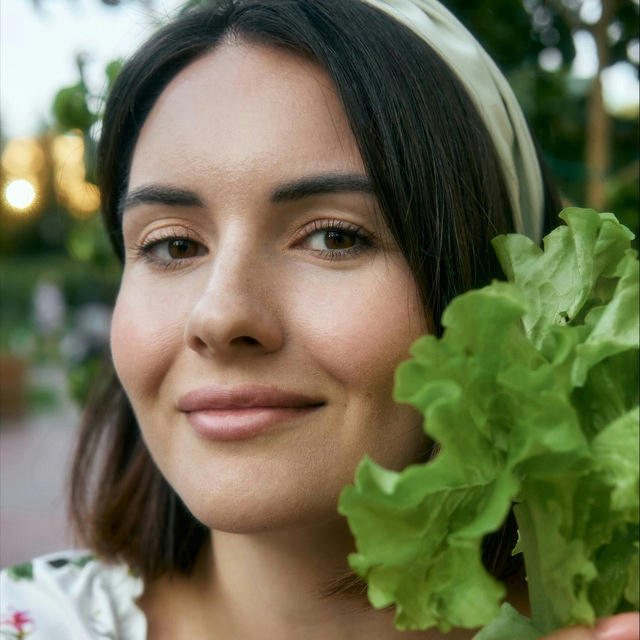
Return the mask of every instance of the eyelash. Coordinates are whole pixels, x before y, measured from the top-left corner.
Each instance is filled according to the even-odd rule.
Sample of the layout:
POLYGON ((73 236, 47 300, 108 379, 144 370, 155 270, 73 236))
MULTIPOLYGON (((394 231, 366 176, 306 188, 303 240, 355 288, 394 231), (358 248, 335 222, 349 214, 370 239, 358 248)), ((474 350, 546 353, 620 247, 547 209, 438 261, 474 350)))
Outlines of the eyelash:
MULTIPOLYGON (((317 256, 329 260, 339 260, 351 258, 373 247, 374 243, 372 234, 366 232, 359 226, 348 223, 342 220, 322 220, 313 222, 301 231, 302 238, 298 244, 308 242, 313 235, 323 232, 334 232, 351 238, 355 242, 354 246, 344 249, 334 249, 312 250, 317 256)), ((163 244, 174 241, 184 241, 198 244, 204 248, 202 244, 194 239, 192 232, 188 227, 178 232, 170 230, 162 231, 159 235, 150 240, 141 242, 135 246, 136 255, 154 266, 167 270, 179 268, 183 262, 192 258, 166 260, 152 256, 152 251, 163 244)))
POLYGON ((338 260, 352 258, 364 251, 373 248, 374 242, 373 236, 368 232, 364 231, 362 227, 348 223, 342 220, 316 220, 302 230, 303 236, 301 243, 308 242, 313 234, 324 232, 335 232, 352 238, 356 244, 351 248, 333 250, 329 249, 319 250, 314 250, 315 254, 322 258, 330 260, 338 260))
MULTIPOLYGON (((144 241, 135 246, 135 252, 137 257, 142 258, 145 262, 168 271, 172 269, 179 268, 183 262, 190 258, 167 260, 153 256, 152 251, 163 244, 170 242, 183 241, 195 243, 204 248, 204 245, 195 240, 192 230, 187 227, 183 227, 179 232, 170 229, 161 231, 150 240, 144 241)), ((209 252, 205 248, 205 253, 209 252)))

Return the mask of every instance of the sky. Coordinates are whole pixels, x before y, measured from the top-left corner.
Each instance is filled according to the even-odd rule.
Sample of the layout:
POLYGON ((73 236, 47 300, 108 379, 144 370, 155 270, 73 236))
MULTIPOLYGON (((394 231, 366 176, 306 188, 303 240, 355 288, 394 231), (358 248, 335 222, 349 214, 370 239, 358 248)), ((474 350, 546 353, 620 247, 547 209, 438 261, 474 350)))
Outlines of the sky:
MULTIPOLYGON (((105 86, 104 67, 112 59, 126 56, 134 51, 154 29, 157 21, 173 13, 182 0, 153 0, 153 13, 146 9, 143 3, 130 0, 115 8, 105 5, 97 0, 41 0, 41 10, 35 11, 32 0, 0 0, 0 114, 4 137, 30 136, 38 132, 39 125, 50 119, 50 110, 56 90, 78 81, 74 57, 79 51, 89 54, 86 69, 89 87, 97 95, 101 94, 105 86)), ((631 65, 623 65, 605 76, 605 93, 616 105, 630 101, 637 101, 638 81, 631 65)), ((575 74, 582 77, 592 74, 595 47, 589 35, 583 32, 584 37, 576 39, 578 54, 574 66, 575 74)), ((586 8, 593 3, 597 0, 584 0, 586 8)))
POLYGON ((50 110, 56 91, 67 85, 76 84, 78 77, 75 61, 76 52, 85 52, 90 56, 86 69, 90 88, 99 94, 105 86, 104 67, 112 59, 126 56, 134 51, 154 29, 154 20, 170 14, 180 4, 180 0, 154 0, 154 12, 152 16, 139 2, 126 2, 120 7, 110 7, 96 0, 41 0, 41 10, 35 11, 32 0, 0 0, 0 114, 4 137, 25 136, 36 134, 39 123, 49 119, 50 110))

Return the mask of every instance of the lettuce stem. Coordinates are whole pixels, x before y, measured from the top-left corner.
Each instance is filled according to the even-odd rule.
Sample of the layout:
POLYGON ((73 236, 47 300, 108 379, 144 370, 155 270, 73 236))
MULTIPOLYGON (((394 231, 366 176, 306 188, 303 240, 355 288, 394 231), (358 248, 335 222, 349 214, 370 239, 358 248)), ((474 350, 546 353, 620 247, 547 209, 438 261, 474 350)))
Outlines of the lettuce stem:
POLYGON ((560 624, 555 615, 542 579, 543 569, 541 561, 539 540, 534 518, 529 506, 525 501, 514 506, 514 512, 518 526, 519 538, 518 548, 523 553, 533 625, 543 633, 549 633, 559 628, 560 624))

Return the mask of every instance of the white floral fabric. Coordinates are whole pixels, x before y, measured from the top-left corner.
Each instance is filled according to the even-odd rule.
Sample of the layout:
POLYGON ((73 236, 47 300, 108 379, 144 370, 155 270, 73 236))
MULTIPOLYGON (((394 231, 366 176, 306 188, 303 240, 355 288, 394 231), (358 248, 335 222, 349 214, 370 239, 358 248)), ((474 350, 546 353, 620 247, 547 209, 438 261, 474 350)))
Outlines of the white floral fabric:
POLYGON ((107 564, 96 559, 87 551, 71 550, 44 555, 28 562, 0 571, 0 639, 7 640, 142 640, 146 637, 146 621, 143 613, 136 605, 134 600, 142 594, 144 586, 142 578, 135 576, 125 564, 107 564))

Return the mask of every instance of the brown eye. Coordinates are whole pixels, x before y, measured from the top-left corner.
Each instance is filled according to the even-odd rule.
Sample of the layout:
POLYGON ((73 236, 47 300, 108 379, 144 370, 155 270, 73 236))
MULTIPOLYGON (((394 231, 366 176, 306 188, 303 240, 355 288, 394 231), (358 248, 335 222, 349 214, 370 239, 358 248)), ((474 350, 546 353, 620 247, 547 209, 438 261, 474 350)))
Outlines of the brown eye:
POLYGON ((356 242, 354 235, 355 234, 332 230, 324 233, 324 244, 327 250, 343 250, 352 248, 356 242))
POLYGON ((172 259, 182 259, 194 257, 198 255, 198 245, 197 243, 187 239, 176 239, 168 242, 167 250, 169 255, 172 259))
POLYGON ((139 252, 152 262, 167 266, 172 265, 177 266, 180 262, 189 260, 204 255, 208 252, 205 246, 194 240, 183 237, 170 237, 170 238, 153 241, 141 247, 139 252))
POLYGON ((307 234, 302 244, 304 248, 312 251, 318 257, 329 260, 346 260, 355 258, 363 252, 371 251, 374 247, 371 236, 360 227, 340 220, 334 221, 317 221, 313 223, 313 230, 307 234))

